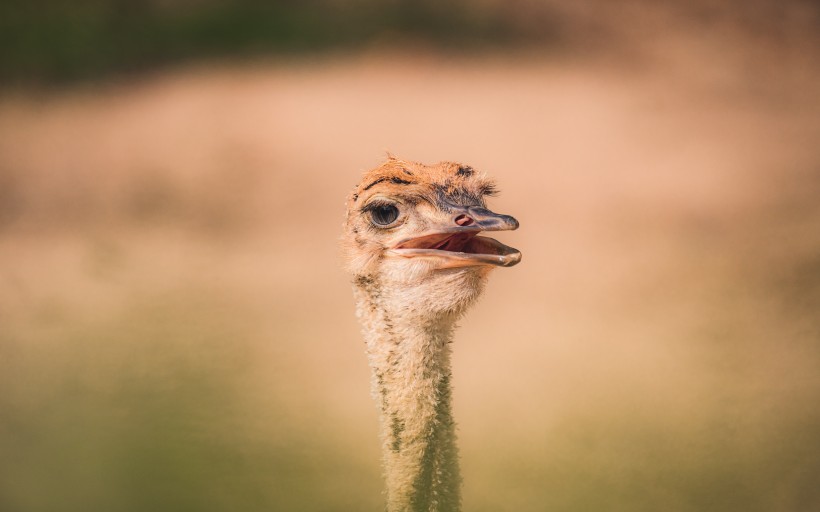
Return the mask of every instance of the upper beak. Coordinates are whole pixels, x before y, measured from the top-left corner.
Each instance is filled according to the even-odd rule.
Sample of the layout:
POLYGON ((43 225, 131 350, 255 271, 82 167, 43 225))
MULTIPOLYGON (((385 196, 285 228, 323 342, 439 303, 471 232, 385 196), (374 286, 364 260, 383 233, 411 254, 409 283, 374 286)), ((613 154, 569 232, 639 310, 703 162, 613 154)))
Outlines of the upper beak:
POLYGON ((514 230, 519 227, 518 221, 512 216, 494 213, 488 209, 481 207, 474 207, 457 207, 452 209, 457 213, 453 220, 456 225, 467 227, 468 226, 474 226, 481 231, 493 231, 514 230))

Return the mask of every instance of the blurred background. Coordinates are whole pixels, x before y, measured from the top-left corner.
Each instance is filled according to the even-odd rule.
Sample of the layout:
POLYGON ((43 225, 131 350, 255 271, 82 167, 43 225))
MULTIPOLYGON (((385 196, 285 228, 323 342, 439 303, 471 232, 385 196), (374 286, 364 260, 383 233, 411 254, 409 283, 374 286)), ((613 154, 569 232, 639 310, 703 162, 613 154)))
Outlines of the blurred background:
POLYGON ((489 206, 519 218, 522 228, 502 239, 524 252, 522 265, 493 272, 485 296, 463 321, 454 346, 454 402, 462 455, 465 511, 806 511, 820 508, 820 7, 813 1, 480 0, 441 1, 6 0, 0 6, 0 511, 365 511, 382 509, 377 416, 348 278, 342 271, 337 247, 346 197, 363 172, 383 161, 386 150, 411 161, 462 161, 497 178, 502 192, 489 206))

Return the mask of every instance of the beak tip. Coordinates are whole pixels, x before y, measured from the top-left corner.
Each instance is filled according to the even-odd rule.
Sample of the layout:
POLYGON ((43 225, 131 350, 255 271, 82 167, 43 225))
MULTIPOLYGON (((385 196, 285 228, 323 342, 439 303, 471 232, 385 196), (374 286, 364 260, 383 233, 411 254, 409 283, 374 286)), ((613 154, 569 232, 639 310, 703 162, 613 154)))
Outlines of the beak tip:
POLYGON ((519 252, 510 257, 503 265, 505 267, 511 267, 517 265, 521 260, 521 253, 519 252))

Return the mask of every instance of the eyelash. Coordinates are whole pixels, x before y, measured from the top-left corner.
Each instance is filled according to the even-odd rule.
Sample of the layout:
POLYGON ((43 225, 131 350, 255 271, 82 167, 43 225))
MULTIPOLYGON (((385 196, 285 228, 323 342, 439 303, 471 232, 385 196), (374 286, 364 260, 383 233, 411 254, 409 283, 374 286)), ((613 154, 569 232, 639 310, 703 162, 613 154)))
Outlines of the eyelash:
POLYGON ((394 206, 398 208, 398 204, 388 201, 375 200, 375 201, 369 203, 360 209, 362 213, 367 213, 371 211, 380 207, 389 206, 394 206))

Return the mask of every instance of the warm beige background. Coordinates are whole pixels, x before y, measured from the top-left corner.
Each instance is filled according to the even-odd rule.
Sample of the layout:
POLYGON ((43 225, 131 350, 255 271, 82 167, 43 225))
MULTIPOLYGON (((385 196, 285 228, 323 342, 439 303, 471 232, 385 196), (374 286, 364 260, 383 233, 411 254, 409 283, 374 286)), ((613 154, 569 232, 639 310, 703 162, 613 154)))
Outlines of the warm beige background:
POLYGON ((9 511, 50 510, 381 510, 377 419, 347 278, 340 269, 337 250, 344 200, 362 171, 381 162, 385 150, 417 161, 460 160, 497 177, 502 193, 490 206, 519 218, 522 228, 502 239, 524 252, 520 266, 495 271, 483 301, 465 318, 454 348, 455 413, 459 422, 466 510, 794 511, 820 508, 817 478, 820 473, 820 76, 815 46, 695 37, 656 39, 642 53, 629 55, 442 57, 427 53, 369 53, 293 61, 190 67, 143 77, 39 91, 7 90, 0 98, 0 508, 9 511))

